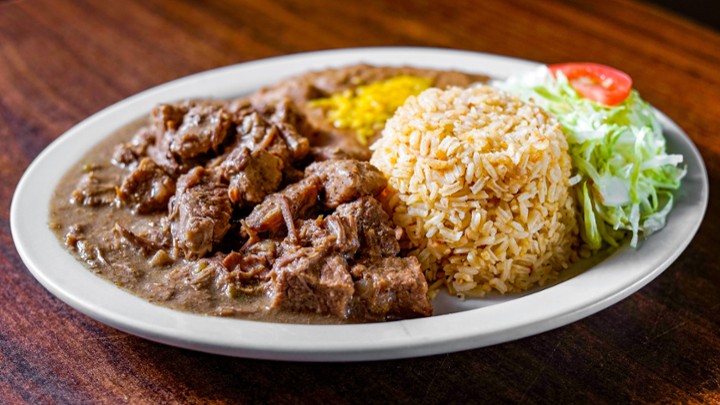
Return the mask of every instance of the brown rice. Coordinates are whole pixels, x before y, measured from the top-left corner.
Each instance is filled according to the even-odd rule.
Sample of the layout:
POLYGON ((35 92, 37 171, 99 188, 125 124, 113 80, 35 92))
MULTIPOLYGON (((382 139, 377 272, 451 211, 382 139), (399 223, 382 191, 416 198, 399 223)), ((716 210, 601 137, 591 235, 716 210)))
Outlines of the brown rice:
POLYGON ((372 163, 385 173, 390 182, 386 202, 392 213, 394 221, 404 229, 411 253, 419 258, 428 279, 434 288, 444 284, 455 294, 478 296, 493 290, 503 293, 520 291, 549 282, 573 261, 578 229, 575 217, 575 203, 569 188, 571 165, 567 142, 556 120, 538 107, 486 86, 477 86, 469 88, 428 89, 416 97, 410 97, 387 123, 382 136, 373 146, 372 163))

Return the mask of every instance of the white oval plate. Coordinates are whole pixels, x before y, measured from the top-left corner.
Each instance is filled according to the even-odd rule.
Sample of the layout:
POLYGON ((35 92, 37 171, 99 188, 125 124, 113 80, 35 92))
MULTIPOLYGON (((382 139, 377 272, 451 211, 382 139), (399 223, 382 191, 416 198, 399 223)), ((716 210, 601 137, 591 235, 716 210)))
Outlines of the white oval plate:
POLYGON ((688 171, 665 229, 653 235, 636 250, 623 249, 584 272, 556 285, 529 294, 460 301, 441 298, 436 307, 443 315, 394 322, 353 325, 304 325, 265 323, 183 313, 152 304, 132 295, 90 272, 62 247, 48 227, 49 205, 53 190, 63 174, 100 140, 122 126, 148 113, 155 104, 189 98, 228 98, 245 94, 294 74, 360 62, 463 70, 501 78, 537 67, 536 63, 492 55, 453 50, 418 48, 367 48, 306 53, 250 62, 200 73, 150 89, 102 110, 69 130, 45 149, 28 168, 16 189, 11 208, 11 228, 16 247, 25 264, 38 281, 57 297, 84 314, 123 331, 155 341, 186 348, 225 355, 272 359, 318 361, 344 361, 400 358, 450 352, 481 347, 522 338, 562 326, 597 312, 621 300, 650 282, 672 263, 690 242, 702 221, 708 201, 708 180, 703 161, 693 144, 678 126, 661 114, 669 149, 684 156, 688 171))

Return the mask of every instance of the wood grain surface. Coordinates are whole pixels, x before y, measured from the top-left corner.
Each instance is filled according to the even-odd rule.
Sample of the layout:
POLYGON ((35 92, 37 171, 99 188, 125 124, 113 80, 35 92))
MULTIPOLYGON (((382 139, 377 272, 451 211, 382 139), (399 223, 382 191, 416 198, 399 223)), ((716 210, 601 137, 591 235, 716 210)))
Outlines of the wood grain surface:
POLYGON ((477 350, 408 360, 339 364, 282 363, 222 357, 160 345, 117 331, 82 315, 55 298, 35 281, 19 258, 10 235, 9 208, 14 188, 27 165, 55 138, 92 113, 144 89, 205 69, 273 56, 320 49, 383 45, 437 46, 494 53, 546 62, 594 61, 616 66, 631 74, 644 97, 675 120, 698 145, 707 164, 712 190, 720 188, 720 34, 641 2, 623 1, 369 1, 347 2, 327 0, 209 1, 0 0, 0 223, 0 403, 151 403, 425 403, 720 403, 720 266, 717 256, 720 239, 720 201, 713 190, 705 222, 689 247, 669 269, 642 290, 608 309, 576 323, 526 339, 477 350))

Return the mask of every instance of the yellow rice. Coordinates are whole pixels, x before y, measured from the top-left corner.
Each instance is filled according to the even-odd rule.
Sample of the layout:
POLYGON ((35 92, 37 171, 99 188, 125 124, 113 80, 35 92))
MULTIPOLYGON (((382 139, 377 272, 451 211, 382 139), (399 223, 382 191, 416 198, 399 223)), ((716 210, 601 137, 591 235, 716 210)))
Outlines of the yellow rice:
POLYGON ((317 99, 310 102, 312 106, 326 109, 328 118, 332 121, 334 126, 338 128, 353 129, 359 141, 363 144, 367 144, 367 140, 383 127, 387 119, 391 117, 395 111, 409 96, 416 95, 431 86, 431 79, 407 75, 402 75, 385 80, 375 82, 335 94, 327 98, 317 99))
POLYGON ((502 293, 522 291, 549 282, 574 260, 578 229, 575 217, 575 203, 569 188, 571 165, 567 142, 556 120, 538 107, 486 86, 476 86, 470 88, 430 89, 408 99, 387 122, 381 138, 371 147, 374 152, 371 160, 389 179, 389 193, 385 202, 391 210, 394 221, 404 229, 412 254, 418 257, 432 286, 447 285, 451 292, 463 296, 480 296, 494 289, 502 293))

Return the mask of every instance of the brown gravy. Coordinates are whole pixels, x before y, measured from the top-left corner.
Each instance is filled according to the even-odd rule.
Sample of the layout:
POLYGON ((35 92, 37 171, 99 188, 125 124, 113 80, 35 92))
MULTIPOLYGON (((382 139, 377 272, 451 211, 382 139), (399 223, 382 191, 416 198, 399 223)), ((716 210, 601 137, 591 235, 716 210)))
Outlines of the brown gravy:
POLYGON ((182 273, 184 268, 197 263, 183 258, 165 266, 153 267, 144 256, 118 244, 112 230, 116 223, 123 223, 127 229, 140 233, 159 224, 165 213, 135 215, 126 209, 112 205, 91 207, 79 206, 71 202, 79 178, 92 166, 102 181, 111 184, 120 184, 127 172, 109 163, 115 146, 128 141, 147 121, 146 117, 124 127, 102 141, 62 178, 54 193, 50 211, 50 227, 62 243, 66 244, 69 228, 76 224, 83 228, 87 248, 69 251, 92 271, 120 287, 149 301, 182 311, 257 320, 290 323, 341 323, 345 321, 333 316, 308 313, 269 310, 270 298, 264 295, 243 295, 231 297, 224 293, 200 286, 202 280, 184 279, 182 273))

